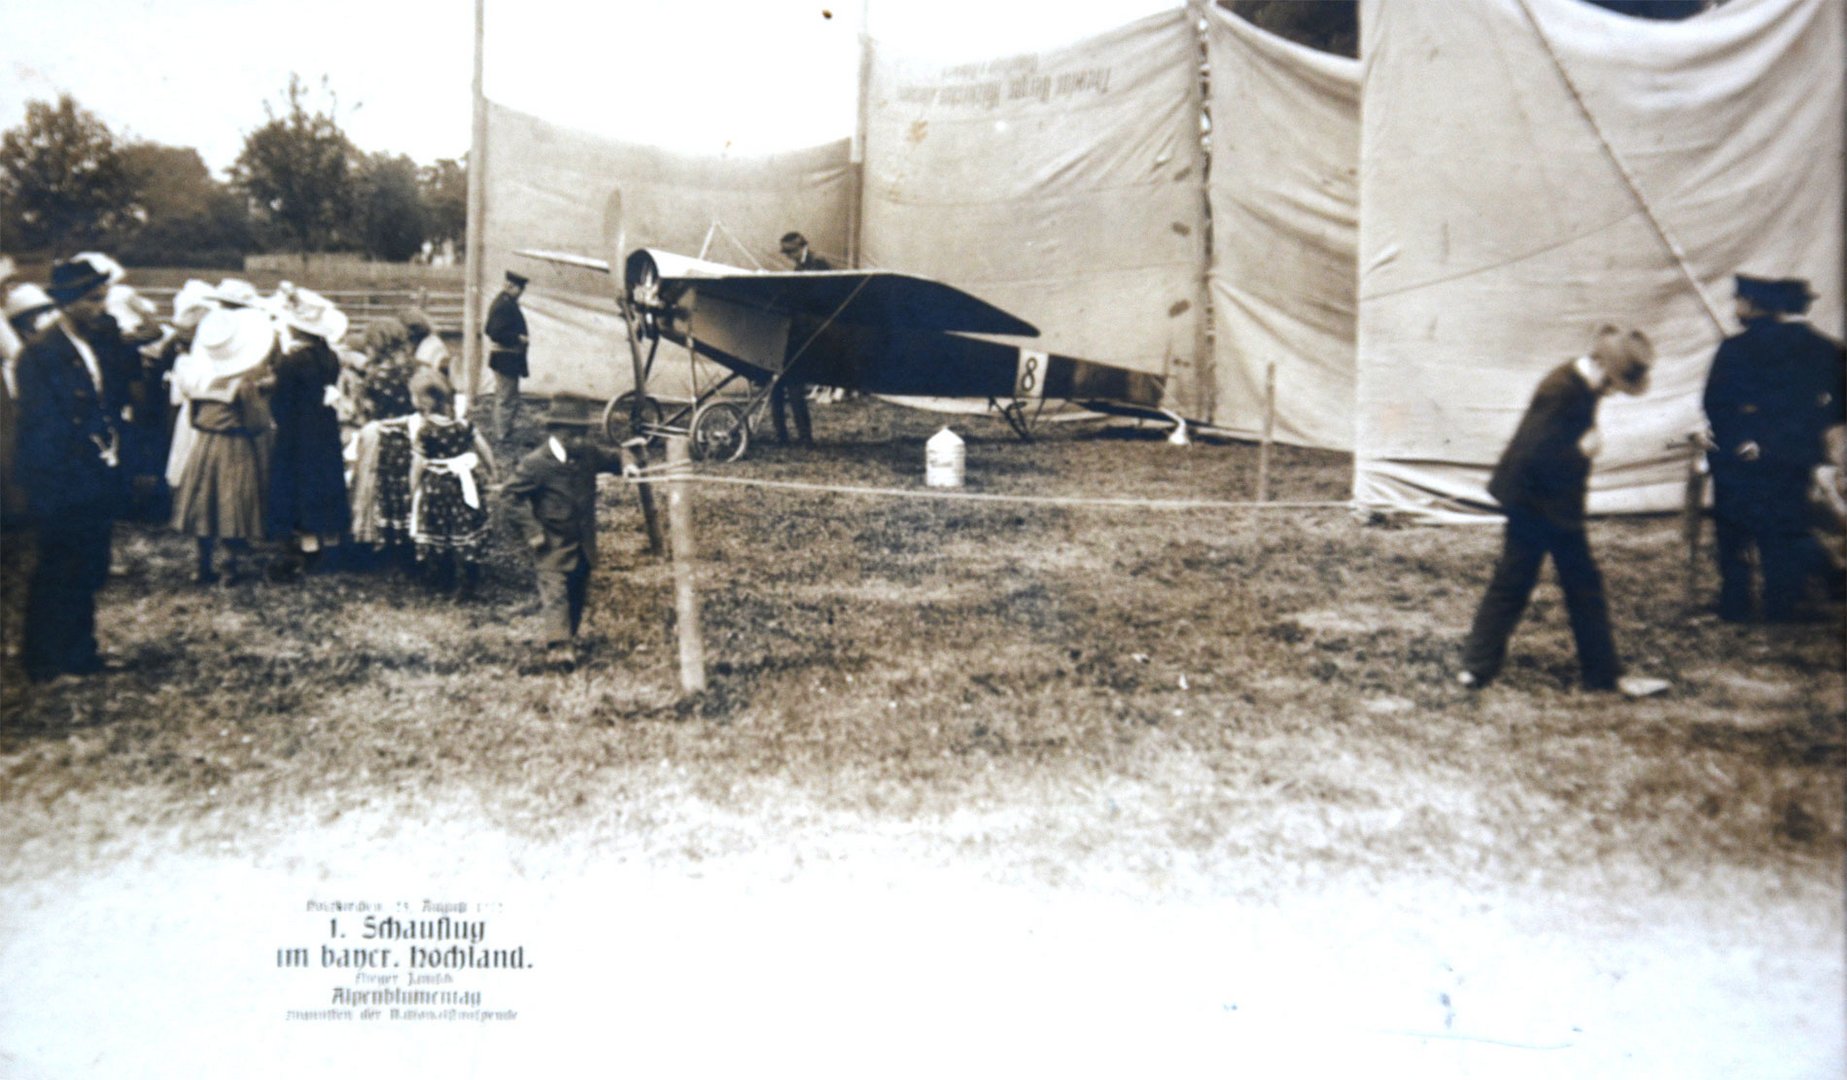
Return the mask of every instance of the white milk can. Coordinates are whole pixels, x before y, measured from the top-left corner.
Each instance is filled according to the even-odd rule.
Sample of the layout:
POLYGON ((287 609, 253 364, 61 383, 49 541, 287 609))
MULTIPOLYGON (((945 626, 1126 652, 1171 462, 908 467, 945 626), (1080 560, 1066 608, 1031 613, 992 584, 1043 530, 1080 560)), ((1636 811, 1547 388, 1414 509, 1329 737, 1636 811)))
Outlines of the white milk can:
POLYGON ((946 426, 926 442, 926 458, 925 481, 927 487, 960 487, 963 483, 965 463, 965 445, 963 440, 946 426))

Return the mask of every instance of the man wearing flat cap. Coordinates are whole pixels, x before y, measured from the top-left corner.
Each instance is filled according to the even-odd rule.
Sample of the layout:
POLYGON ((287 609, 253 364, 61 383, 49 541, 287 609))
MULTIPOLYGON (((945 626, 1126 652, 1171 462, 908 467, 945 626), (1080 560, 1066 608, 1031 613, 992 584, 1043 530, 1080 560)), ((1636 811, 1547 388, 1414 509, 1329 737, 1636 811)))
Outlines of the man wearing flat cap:
POLYGON ((109 357, 98 355, 112 328, 104 323, 109 276, 106 269, 80 257, 55 265, 47 291, 59 310, 55 324, 20 354, 17 373, 19 416, 18 473, 38 535, 40 556, 28 589, 23 661, 29 679, 41 682, 63 675, 89 675, 106 669, 96 642, 94 593, 107 580, 113 522, 124 497, 118 429, 108 403, 118 398, 109 357))
POLYGON ((1646 392, 1654 356, 1652 345, 1642 332, 1606 324, 1597 330, 1590 351, 1553 369, 1540 383, 1511 440, 1492 473, 1488 489, 1506 516, 1503 548, 1466 640, 1459 682, 1473 689, 1485 686, 1501 672, 1511 634, 1523 614, 1547 556, 1553 561, 1566 604, 1585 690, 1618 691, 1635 698, 1667 688, 1662 680, 1621 675, 1602 578, 1589 548, 1586 527, 1586 498, 1592 460, 1602 445, 1595 418, 1599 400, 1614 390, 1635 396, 1646 392))
POLYGON ((1837 595, 1843 583, 1811 533, 1807 495, 1812 471, 1824 462, 1827 433, 1843 424, 1843 371, 1847 369, 1841 346, 1799 319, 1814 299, 1806 281, 1738 275, 1735 302, 1743 331, 1725 340, 1716 352, 1702 400, 1710 431, 1709 464, 1714 483, 1714 513, 1721 584, 1719 616, 1727 621, 1746 622, 1754 616, 1750 551, 1756 549, 1762 576, 1762 618, 1771 623, 1802 619, 1804 596, 1811 577, 1825 573, 1837 595))
POLYGON ((495 375, 496 393, 496 425, 498 437, 504 441, 511 437, 520 404, 520 380, 530 375, 527 360, 528 328, 518 302, 528 281, 525 276, 507 270, 503 287, 490 306, 483 330, 490 344, 488 365, 495 375))

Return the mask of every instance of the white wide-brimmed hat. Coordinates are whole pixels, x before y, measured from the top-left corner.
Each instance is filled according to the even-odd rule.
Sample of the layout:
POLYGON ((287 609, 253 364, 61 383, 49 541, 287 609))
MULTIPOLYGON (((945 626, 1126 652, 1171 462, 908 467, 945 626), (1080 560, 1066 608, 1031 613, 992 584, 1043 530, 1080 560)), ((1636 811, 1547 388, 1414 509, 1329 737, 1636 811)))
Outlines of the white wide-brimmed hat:
POLYGON ((48 309, 54 306, 54 302, 50 295, 40 286, 30 283, 23 283, 13 287, 6 295, 4 305, 4 317, 10 321, 23 315, 48 309))
POLYGON ((132 342, 138 339, 147 340, 159 335, 157 307, 130 286, 118 283, 110 286, 105 299, 105 309, 116 321, 123 339, 132 342))
POLYGON ((126 275, 126 270, 118 261, 105 254, 97 252, 81 252, 72 257, 72 261, 80 261, 87 262, 99 272, 105 275, 108 284, 113 286, 122 282, 126 275))
POLYGON ((319 337, 333 345, 343 338, 349 326, 349 318, 323 295, 308 289, 294 288, 286 295, 286 303, 281 309, 281 317, 292 328, 303 333, 319 337))
POLYGON ((258 366, 268 357, 275 342, 274 325, 268 316, 259 310, 230 308, 214 310, 204 317, 195 334, 191 357, 209 363, 212 377, 220 379, 242 374, 258 366))
POLYGON ((195 328, 208 312, 217 309, 218 303, 215 291, 211 285, 199 279, 188 279, 173 298, 173 324, 183 329, 195 328))
POLYGON ((256 307, 261 304, 262 298, 255 287, 244 279, 226 278, 221 280, 214 292, 214 297, 222 304, 244 307, 256 307))

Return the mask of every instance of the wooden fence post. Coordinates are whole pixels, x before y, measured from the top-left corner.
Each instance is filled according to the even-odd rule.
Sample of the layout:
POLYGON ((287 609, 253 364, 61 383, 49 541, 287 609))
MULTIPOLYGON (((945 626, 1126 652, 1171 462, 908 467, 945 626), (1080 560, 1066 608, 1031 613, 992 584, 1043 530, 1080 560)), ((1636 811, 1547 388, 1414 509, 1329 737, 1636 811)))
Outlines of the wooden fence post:
POLYGON ((685 477, 691 469, 690 447, 686 436, 674 435, 667 438, 668 486, 668 510, 675 589, 675 600, 682 694, 690 696, 702 693, 706 685, 703 641, 694 578, 696 557, 692 529, 689 484, 685 477))
POLYGON ((1684 580, 1684 600, 1689 611, 1696 610, 1698 604, 1700 551, 1703 531, 1706 481, 1703 441, 1698 434, 1688 437, 1689 452, 1688 471, 1683 501, 1683 535, 1688 548, 1684 580))
POLYGON ((647 461, 646 452, 647 440, 639 437, 627 440, 618 447, 618 452, 625 468, 632 466, 642 474, 635 486, 643 515, 649 554, 658 556, 664 553, 664 543, 655 504, 652 482, 646 475, 647 461))

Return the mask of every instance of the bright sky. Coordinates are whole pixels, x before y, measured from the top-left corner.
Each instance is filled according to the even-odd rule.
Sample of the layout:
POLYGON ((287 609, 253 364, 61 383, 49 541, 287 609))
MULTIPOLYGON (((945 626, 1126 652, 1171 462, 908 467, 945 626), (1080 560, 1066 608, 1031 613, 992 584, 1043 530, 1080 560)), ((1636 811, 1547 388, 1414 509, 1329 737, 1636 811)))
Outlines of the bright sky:
MULTIPOLYGON (((1057 45, 1174 6, 1178 0, 707 0, 486 0, 488 97, 561 124, 676 149, 757 151, 811 145, 852 134, 862 18, 868 11, 872 36, 930 55, 980 57, 1057 45)), ((322 76, 337 96, 337 119, 361 150, 402 152, 421 162, 462 155, 470 142, 472 0, 315 0, 310 4, 259 4, 243 0, 89 0, 80 4, 8 4, 0 29, 6 56, 0 75, 0 129, 20 124, 27 101, 70 93, 120 135, 197 148, 214 171, 229 167, 248 132, 265 122, 264 102, 280 103, 291 70, 311 83, 313 104, 325 107, 322 76)))

